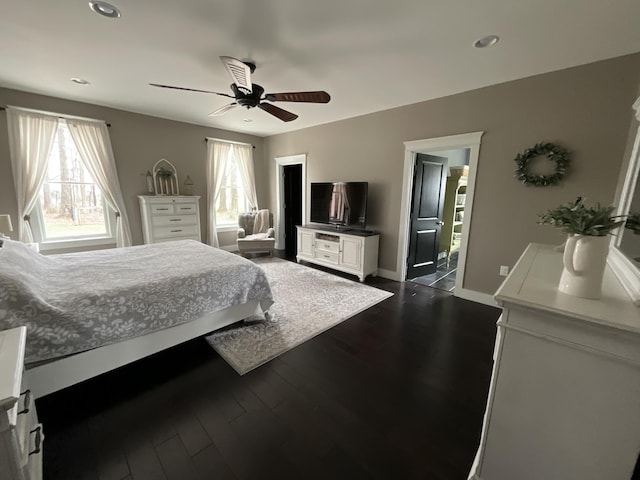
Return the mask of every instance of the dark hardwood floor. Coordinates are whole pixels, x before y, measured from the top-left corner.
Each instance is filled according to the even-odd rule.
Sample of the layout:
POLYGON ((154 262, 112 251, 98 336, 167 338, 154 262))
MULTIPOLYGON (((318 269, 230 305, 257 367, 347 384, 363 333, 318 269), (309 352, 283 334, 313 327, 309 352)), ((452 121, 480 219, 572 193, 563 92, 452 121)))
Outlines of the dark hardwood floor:
POLYGON ((253 479, 466 479, 478 445, 490 377, 496 322, 500 310, 453 297, 448 293, 410 282, 401 283, 370 277, 366 283, 393 292, 394 296, 241 377, 200 338, 36 401, 46 436, 44 447, 44 480, 253 479))

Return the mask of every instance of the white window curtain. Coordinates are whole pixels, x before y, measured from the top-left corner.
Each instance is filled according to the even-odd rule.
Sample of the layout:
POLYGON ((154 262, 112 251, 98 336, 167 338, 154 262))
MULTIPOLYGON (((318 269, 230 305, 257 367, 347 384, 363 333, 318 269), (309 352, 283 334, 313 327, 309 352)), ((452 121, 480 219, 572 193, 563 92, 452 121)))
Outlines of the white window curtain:
POLYGON ((57 117, 8 107, 7 114, 10 154, 18 209, 18 236, 20 241, 28 243, 35 242, 29 222, 30 214, 37 204, 41 187, 46 174, 49 155, 52 148, 59 121, 57 117))
POLYGON ((207 207, 208 214, 207 229, 207 243, 212 246, 219 247, 216 224, 216 203, 220 195, 221 187, 228 161, 231 144, 226 142, 209 140, 207 143, 207 207))
POLYGON ((121 191, 107 125, 100 121, 90 121, 70 118, 66 120, 70 132, 77 149, 84 163, 100 189, 108 206, 116 212, 116 247, 132 246, 130 226, 123 196, 121 191))
POLYGON ((239 169, 242 185, 250 207, 253 208, 258 209, 258 204, 255 183, 255 178, 253 156, 253 145, 242 145, 234 144, 233 149, 234 159, 239 169))

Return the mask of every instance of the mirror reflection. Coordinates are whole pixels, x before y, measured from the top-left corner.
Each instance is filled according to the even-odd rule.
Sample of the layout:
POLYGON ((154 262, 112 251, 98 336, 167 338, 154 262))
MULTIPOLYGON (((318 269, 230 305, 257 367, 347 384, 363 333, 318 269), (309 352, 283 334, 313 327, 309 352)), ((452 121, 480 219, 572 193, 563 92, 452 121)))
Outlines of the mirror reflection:
MULTIPOLYGON (((635 230, 626 227, 620 234, 618 245, 619 250, 623 253, 640 269, 640 231, 635 230)), ((631 215, 640 215, 640 188, 638 185, 639 181, 637 179, 636 182, 632 187, 632 191, 630 193, 630 205, 627 213, 631 215)), ((631 220, 627 222, 631 225, 631 220)))

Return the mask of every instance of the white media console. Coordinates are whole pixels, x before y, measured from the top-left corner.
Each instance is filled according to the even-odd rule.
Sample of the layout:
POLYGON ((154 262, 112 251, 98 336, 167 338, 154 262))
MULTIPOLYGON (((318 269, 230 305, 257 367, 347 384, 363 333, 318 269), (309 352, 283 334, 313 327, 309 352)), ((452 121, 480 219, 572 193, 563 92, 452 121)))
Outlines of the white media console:
POLYGON ((355 275, 356 275, 362 283, 367 275, 377 275, 378 261, 379 234, 375 233, 355 230, 339 231, 329 227, 297 226, 297 261, 305 261, 355 275))

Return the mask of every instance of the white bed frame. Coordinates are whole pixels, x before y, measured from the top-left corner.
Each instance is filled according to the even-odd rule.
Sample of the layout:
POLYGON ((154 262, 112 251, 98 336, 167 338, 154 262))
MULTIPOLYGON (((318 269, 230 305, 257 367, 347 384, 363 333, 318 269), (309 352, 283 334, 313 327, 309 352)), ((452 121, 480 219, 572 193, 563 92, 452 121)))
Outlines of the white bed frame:
POLYGON ((207 334, 253 315, 264 313, 257 300, 248 303, 231 307, 205 316, 193 321, 181 324, 131 339, 65 357, 31 368, 27 367, 25 374, 27 383, 35 398, 41 397, 112 370, 184 342, 207 334))

